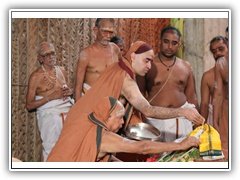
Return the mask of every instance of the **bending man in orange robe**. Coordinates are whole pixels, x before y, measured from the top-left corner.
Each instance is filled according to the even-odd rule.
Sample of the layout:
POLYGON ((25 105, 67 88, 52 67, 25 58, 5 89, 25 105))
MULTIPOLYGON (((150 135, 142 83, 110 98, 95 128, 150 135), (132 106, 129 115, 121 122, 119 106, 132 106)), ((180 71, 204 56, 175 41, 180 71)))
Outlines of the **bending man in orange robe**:
POLYGON ((101 103, 97 104, 94 108, 93 112, 89 114, 84 114, 80 115, 81 119, 81 122, 76 121, 75 126, 71 126, 71 131, 64 132, 59 141, 53 149, 49 156, 48 161, 59 161, 63 162, 68 161, 94 162, 101 161, 117 161, 118 159, 113 156, 112 157, 112 153, 119 152, 126 152, 143 154, 158 153, 166 151, 181 150, 187 149, 192 146, 198 146, 199 142, 195 137, 189 137, 180 143, 171 142, 169 143, 146 141, 136 141, 127 139, 120 136, 115 133, 122 127, 124 122, 123 117, 125 113, 125 109, 121 103, 116 99, 112 97, 106 97, 101 99, 101 103))

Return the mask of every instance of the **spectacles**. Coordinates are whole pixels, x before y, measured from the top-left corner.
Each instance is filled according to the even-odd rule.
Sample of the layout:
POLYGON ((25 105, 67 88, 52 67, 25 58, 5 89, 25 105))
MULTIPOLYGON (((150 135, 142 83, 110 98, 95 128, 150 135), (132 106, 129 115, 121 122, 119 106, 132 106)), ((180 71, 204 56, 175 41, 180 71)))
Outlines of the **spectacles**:
POLYGON ((54 52, 48 52, 50 53, 45 53, 47 54, 41 56, 44 58, 48 58, 52 56, 56 56, 56 53, 54 52))

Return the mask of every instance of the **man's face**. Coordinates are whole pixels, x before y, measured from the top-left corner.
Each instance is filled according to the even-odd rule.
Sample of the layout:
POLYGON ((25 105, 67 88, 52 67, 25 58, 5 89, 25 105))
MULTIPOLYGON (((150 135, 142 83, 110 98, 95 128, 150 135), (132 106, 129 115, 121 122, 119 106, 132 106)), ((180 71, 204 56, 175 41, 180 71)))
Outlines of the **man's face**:
POLYGON ((43 64, 49 66, 54 66, 56 62, 56 55, 55 50, 53 46, 54 45, 45 45, 47 46, 42 46, 42 52, 41 59, 43 64))
POLYGON ((107 126, 110 131, 115 132, 115 133, 119 131, 120 128, 122 128, 122 126, 124 123, 123 117, 125 113, 125 109, 121 103, 119 101, 115 108, 113 112, 111 114, 108 120, 107 121, 107 126))
POLYGON ((99 25, 99 27, 97 27, 97 41, 99 41, 102 45, 107 46, 109 43, 111 38, 113 37, 114 33, 114 25, 111 21, 107 20, 102 20, 99 25))
POLYGON ((165 57, 170 58, 176 55, 177 52, 180 45, 180 39, 176 33, 174 32, 166 32, 166 34, 165 32, 160 40, 160 50, 161 52, 165 57))
POLYGON ((212 53, 215 60, 216 60, 221 57, 227 57, 228 53, 228 49, 227 45, 222 41, 224 40, 220 40, 213 42, 211 45, 210 49, 212 53))
POLYGON ((132 53, 131 57, 132 61, 132 66, 135 73, 141 76, 145 76, 145 75, 151 68, 151 62, 153 61, 154 55, 154 51, 152 50, 148 50, 150 51, 147 51, 141 54, 138 54, 132 53))

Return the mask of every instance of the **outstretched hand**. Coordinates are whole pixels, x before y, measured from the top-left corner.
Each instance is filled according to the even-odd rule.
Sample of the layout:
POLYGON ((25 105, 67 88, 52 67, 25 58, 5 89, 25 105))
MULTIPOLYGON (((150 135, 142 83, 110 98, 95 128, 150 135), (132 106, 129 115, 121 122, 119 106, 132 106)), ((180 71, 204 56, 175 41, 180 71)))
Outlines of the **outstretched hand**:
POLYGON ((195 108, 182 108, 183 114, 185 117, 196 125, 200 125, 204 124, 205 120, 204 117, 201 116, 195 108))
POLYGON ((188 137, 181 142, 180 141, 181 150, 185 150, 191 147, 195 147, 199 146, 200 142, 196 137, 190 136, 188 137))

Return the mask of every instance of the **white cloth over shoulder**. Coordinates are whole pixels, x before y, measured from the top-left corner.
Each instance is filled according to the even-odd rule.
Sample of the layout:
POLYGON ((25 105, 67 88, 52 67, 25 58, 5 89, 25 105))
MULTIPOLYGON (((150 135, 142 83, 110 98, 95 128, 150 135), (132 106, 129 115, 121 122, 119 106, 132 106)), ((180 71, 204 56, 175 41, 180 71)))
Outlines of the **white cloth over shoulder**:
MULTIPOLYGON (((146 123, 148 123, 152 125, 158 129, 161 133, 161 141, 166 142, 174 141, 175 140, 179 138, 185 137, 187 135, 193 130, 193 123, 184 117, 176 117, 178 118, 165 119, 147 118, 146 123)), ((180 107, 182 108, 195 108, 195 105, 187 102, 185 104, 180 107)))
MULTIPOLYGON (((36 113, 37 115, 37 121, 42 141, 43 149, 43 155, 44 161, 46 161, 48 156, 56 142, 57 141, 62 129, 64 117, 71 107, 74 102, 74 100, 69 97, 65 99, 66 100, 60 99, 52 100, 38 108, 36 113)), ((38 100, 44 97, 40 96, 36 96, 35 99, 38 100)))
POLYGON ((208 115, 207 122, 209 125, 213 125, 213 105, 211 104, 209 104, 208 109, 208 115))

